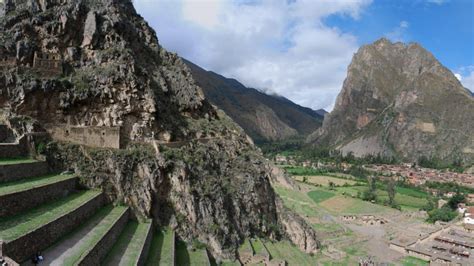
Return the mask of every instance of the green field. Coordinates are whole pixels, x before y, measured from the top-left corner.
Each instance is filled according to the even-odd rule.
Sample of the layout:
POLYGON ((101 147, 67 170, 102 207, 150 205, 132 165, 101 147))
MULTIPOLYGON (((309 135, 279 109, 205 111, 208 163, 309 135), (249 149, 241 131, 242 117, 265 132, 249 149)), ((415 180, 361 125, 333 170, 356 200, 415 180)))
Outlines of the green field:
POLYGON ((430 263, 420 259, 413 257, 409 256, 404 258, 399 262, 404 266, 426 266, 430 264, 430 263))
POLYGON ((255 240, 251 240, 251 242, 253 249, 255 252, 255 254, 259 254, 263 255, 267 254, 267 252, 264 246, 264 245, 260 239, 253 239, 255 240))
POLYGON ((314 202, 319 203, 331 198, 336 195, 335 194, 335 193, 323 190, 315 190, 308 192, 308 195, 314 202))
POLYGON ((38 161, 33 159, 27 158, 9 158, 7 159, 0 159, 0 166, 3 165, 9 165, 18 164, 29 163, 38 162, 38 161))
POLYGON ((37 208, 35 208, 25 213, 0 219, 0 239, 6 241, 10 241, 18 238, 27 233, 55 220, 60 217, 78 208, 88 201, 99 195, 102 192, 93 190, 85 191, 74 194, 49 204, 43 205, 37 208))
POLYGON ((173 238, 173 232, 169 229, 162 231, 158 231, 154 234, 150 248, 149 254, 147 260, 146 265, 152 266, 153 265, 171 265, 172 263, 174 254, 172 254, 172 244, 174 243, 173 238))
POLYGON ((69 179, 75 177, 72 175, 49 175, 47 176, 34 178, 6 183, 0 184, 0 196, 13 193, 29 190, 34 188, 52 184, 69 179))
POLYGON ((304 176, 298 175, 294 175, 293 178, 298 181, 303 182, 305 179, 307 183, 314 185, 319 185, 328 187, 330 183, 331 182, 337 186, 350 185, 355 185, 357 182, 353 180, 349 179, 320 175, 302 175, 304 176))

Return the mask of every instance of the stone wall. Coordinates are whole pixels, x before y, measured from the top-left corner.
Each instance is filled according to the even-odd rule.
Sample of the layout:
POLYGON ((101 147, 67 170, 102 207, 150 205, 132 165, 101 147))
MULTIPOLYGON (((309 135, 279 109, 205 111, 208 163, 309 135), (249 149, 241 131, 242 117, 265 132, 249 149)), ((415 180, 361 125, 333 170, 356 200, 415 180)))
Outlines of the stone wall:
POLYGON ((91 248, 87 254, 82 257, 78 265, 81 266, 99 265, 106 256, 116 241, 119 237, 122 231, 126 225, 130 217, 130 209, 128 208, 124 214, 120 217, 101 240, 95 246, 91 248))
POLYGON ((13 143, 15 138, 13 133, 12 130, 10 130, 8 126, 4 125, 0 125, 0 143, 13 143))
POLYGON ((5 158, 12 158, 25 157, 27 153, 27 139, 24 135, 23 137, 21 137, 19 141, 15 143, 0 143, 0 159, 5 158))
POLYGON ((106 202, 104 194, 99 194, 97 197, 85 203, 81 206, 73 211, 15 240, 8 242, 0 243, 0 249, 4 255, 8 256, 14 260, 22 262, 29 259, 39 250, 44 250, 56 242, 65 235, 82 224, 102 207, 106 202))
POLYGON ((139 257, 135 265, 145 265, 146 260, 148 256, 150 248, 154 230, 153 224, 151 221, 148 226, 148 231, 143 247, 141 248, 141 252, 139 257))
POLYGON ((91 147, 100 148, 111 148, 120 149, 120 127, 115 127, 83 126, 76 126, 56 125, 54 126, 50 125, 46 127, 51 136, 55 140, 69 142, 76 144, 83 145, 91 147))
POLYGON ((75 190, 78 182, 78 178, 74 177, 69 179, 52 184, 38 187, 32 189, 4 195, 0 195, 0 217, 5 217, 11 215, 13 215, 25 210, 31 209, 44 203, 50 201, 64 197, 70 193, 75 190))
POLYGON ((175 258, 176 253, 175 248, 176 250, 176 235, 174 229, 172 232, 172 246, 171 250, 172 260, 172 266, 176 266, 176 256, 175 258))
POLYGON ((30 163, 24 163, 8 165, 0 165, 0 183, 14 181, 26 178, 47 175, 49 172, 49 168, 47 162, 32 162, 30 163))

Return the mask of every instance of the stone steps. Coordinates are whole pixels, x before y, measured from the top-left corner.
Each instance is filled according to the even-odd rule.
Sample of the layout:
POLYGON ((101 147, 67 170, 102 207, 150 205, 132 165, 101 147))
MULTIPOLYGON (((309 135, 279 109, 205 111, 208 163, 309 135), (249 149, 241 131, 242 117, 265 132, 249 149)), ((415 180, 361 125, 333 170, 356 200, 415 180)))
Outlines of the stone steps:
POLYGON ((25 150, 24 145, 19 143, 0 143, 0 159, 9 158, 13 158, 24 157, 26 153, 25 150))
POLYGON ((150 246, 153 235, 152 224, 151 220, 141 223, 134 221, 130 221, 125 228, 105 260, 104 265, 116 266, 117 265, 125 266, 130 265, 144 265, 150 246))
POLYGON ((115 207, 109 206, 99 211, 95 216, 71 234, 65 237, 54 246, 43 252, 45 260, 42 264, 49 265, 100 265, 120 235, 128 221, 129 217, 129 208, 122 206, 115 207))
POLYGON ((25 159, 21 160, 14 160, 0 161, 0 185, 2 183, 16 181, 23 179, 40 176, 46 176, 49 172, 49 168, 47 162, 25 159))
POLYGON ((75 191, 77 186, 78 180, 76 176, 70 175, 51 175, 37 178, 2 184, 0 184, 0 218, 17 214, 23 211, 31 209, 47 202, 65 197, 75 191))
POLYGON ((145 265, 151 266, 158 265, 168 265, 175 266, 175 236, 174 232, 168 229, 169 230, 159 231, 154 233, 147 260, 145 265))
POLYGON ((17 262, 22 262, 28 260, 37 252, 45 249, 57 241, 66 234, 79 226, 105 204, 105 198, 102 192, 93 190, 87 191, 79 192, 61 199, 40 206, 20 214, 2 218, 0 220, 0 253, 9 257, 17 262))

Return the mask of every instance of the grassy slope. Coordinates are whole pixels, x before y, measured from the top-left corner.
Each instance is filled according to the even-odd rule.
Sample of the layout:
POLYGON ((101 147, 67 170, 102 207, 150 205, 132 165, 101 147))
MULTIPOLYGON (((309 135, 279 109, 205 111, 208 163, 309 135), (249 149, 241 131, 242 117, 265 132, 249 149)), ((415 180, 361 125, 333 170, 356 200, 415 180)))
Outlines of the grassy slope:
POLYGON ((287 241, 272 242, 268 241, 269 242, 265 242, 265 246, 266 246, 270 254, 272 259, 279 260, 286 260, 289 265, 317 265, 316 258, 302 252, 295 246, 287 241))
POLYGON ((155 265, 171 265, 172 263, 174 254, 172 254, 172 235, 173 235, 171 230, 167 229, 168 230, 155 232, 151 245, 149 253, 146 264, 150 266, 155 265))
POLYGON ((105 260, 105 265, 114 265, 114 262, 120 261, 125 265, 134 265, 138 259, 141 253, 148 231, 151 222, 143 223, 139 223, 135 221, 130 221, 125 228, 117 241, 105 260))
POLYGON ((75 177, 72 175, 48 175, 48 176, 33 178, 22 180, 6 183, 0 184, 0 196, 17 192, 19 192, 55 183, 69 179, 75 177))
POLYGON ((7 217, 0 219, 0 238, 6 241, 13 240, 58 218, 76 209, 88 201, 100 194, 102 192, 91 190, 74 194, 62 199, 49 204, 44 205, 21 214, 15 216, 7 217))
POLYGON ((97 226, 93 228, 94 233, 85 239, 84 239, 80 246, 76 248, 74 255, 67 258, 64 262, 65 265, 76 265, 91 249, 97 245, 97 244, 102 238, 110 229, 115 223, 124 213, 128 208, 124 206, 117 206, 112 209, 100 222, 97 226))
POLYGON ((317 203, 319 203, 331 198, 336 195, 335 194, 335 193, 323 190, 314 190, 309 192, 308 191, 308 196, 314 201, 317 203))

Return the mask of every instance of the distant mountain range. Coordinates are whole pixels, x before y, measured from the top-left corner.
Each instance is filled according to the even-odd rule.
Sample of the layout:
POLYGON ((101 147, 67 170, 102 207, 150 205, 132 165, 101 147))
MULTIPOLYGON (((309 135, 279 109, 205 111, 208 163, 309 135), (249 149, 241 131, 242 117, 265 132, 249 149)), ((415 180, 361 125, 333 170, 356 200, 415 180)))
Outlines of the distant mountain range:
POLYGON ((318 145, 328 145, 347 153, 351 152, 357 156, 381 154, 389 156, 394 156, 413 161, 422 156, 439 158, 445 161, 457 161, 474 162, 474 104, 472 93, 466 90, 452 72, 441 64, 432 54, 416 43, 405 44, 401 43, 392 43, 386 39, 381 39, 372 44, 364 46, 354 55, 341 91, 338 97, 333 111, 326 116, 323 126, 308 138, 308 142, 318 145))
POLYGON ((211 71, 207 71, 191 62, 184 60, 190 69, 193 76, 198 86, 202 88, 207 99, 213 104, 223 110, 247 132, 257 143, 262 142, 281 140, 297 136, 306 136, 313 132, 321 126, 324 116, 327 112, 321 109, 316 111, 296 104, 284 97, 276 95, 270 95, 255 89, 246 87, 237 80, 224 77, 211 71))

